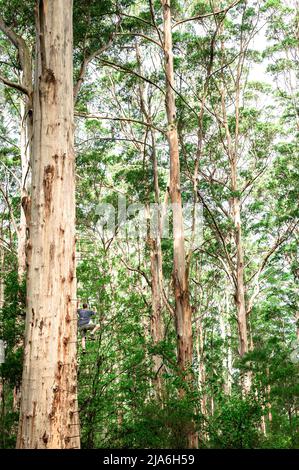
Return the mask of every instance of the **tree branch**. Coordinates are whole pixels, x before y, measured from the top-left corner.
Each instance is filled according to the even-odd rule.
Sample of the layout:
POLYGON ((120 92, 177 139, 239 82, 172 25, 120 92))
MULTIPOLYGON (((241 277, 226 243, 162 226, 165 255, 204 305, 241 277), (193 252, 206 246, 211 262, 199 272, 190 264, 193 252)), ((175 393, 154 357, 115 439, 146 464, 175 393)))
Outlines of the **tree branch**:
POLYGON ((106 60, 102 60, 101 58, 101 62, 105 65, 110 66, 113 68, 119 69, 126 73, 129 73, 143 80, 157 88, 161 91, 164 96, 165 94, 165 92, 161 87, 151 80, 143 76, 132 70, 125 67, 120 64, 117 64, 106 60))
POLYGON ((120 258, 121 261, 126 267, 129 271, 136 272, 139 274, 143 276, 150 288, 152 285, 152 284, 145 272, 139 269, 129 266, 123 258, 120 258))
POLYGON ((19 83, 9 80, 2 75, 0 75, 0 81, 4 83, 6 85, 19 91, 20 91, 28 96, 30 95, 30 91, 24 86, 19 83))
POLYGON ((207 210, 209 214, 212 219, 213 224, 215 228, 224 250, 225 256, 226 258, 232 273, 232 277, 234 281, 234 282, 236 286, 236 281, 235 276, 234 269, 231 258, 227 250, 225 240, 217 222, 210 209, 200 192, 198 190, 198 195, 201 199, 202 203, 207 210))
POLYGON ((246 312, 248 316, 251 312, 253 307, 254 301, 258 295, 260 291, 260 287, 259 280, 260 274, 261 274, 270 258, 280 246, 284 243, 297 227, 299 222, 297 222, 291 227, 289 226, 286 230, 283 235, 278 237, 275 242, 263 258, 259 268, 251 277, 248 282, 255 278, 255 285, 253 293, 249 300, 248 305, 246 312))
POLYGON ((3 77, 0 79, 7 85, 13 87, 24 93, 28 96, 30 96, 32 89, 32 79, 31 56, 30 51, 24 39, 9 27, 5 23, 2 17, 0 17, 0 29, 18 50, 19 54, 19 59, 20 65, 24 75, 23 82, 27 86, 17 84, 17 83, 9 81, 3 77))
POLYGON ((81 64, 79 75, 78 79, 74 87, 73 95, 74 97, 74 102, 76 102, 78 95, 85 77, 87 68, 90 62, 97 56, 101 54, 107 50, 112 45, 113 41, 114 34, 113 33, 110 37, 109 41, 105 45, 98 49, 88 56, 84 58, 84 59, 81 64))
POLYGON ((19 231, 18 230, 17 223, 16 223, 12 208, 10 202, 6 193, 2 187, 1 185, 0 188, 0 192, 1 192, 6 203, 7 207, 8 208, 12 223, 16 233, 17 235, 19 231))
POLYGON ((144 39, 148 40, 148 41, 153 43, 155 44, 162 49, 163 49, 162 45, 159 42, 152 38, 141 33, 129 32, 125 32, 123 33, 116 33, 116 35, 129 35, 141 37, 144 39))
POLYGON ((242 0, 237 0, 227 7, 223 9, 213 12, 200 15, 198 15, 185 19, 178 21, 171 27, 174 28, 179 25, 184 23, 189 22, 194 20, 203 19, 220 14, 225 14, 231 9, 237 5, 242 0))
POLYGON ((103 116, 95 114, 90 114, 82 112, 75 112, 74 114, 75 116, 84 118, 89 119, 109 120, 118 121, 130 122, 153 128, 160 132, 160 133, 164 134, 167 132, 149 123, 135 119, 131 118, 106 116, 103 116))
POLYGON ((124 16, 125 17, 134 19, 143 23, 149 26, 154 27, 156 26, 149 21, 142 19, 144 18, 136 17, 137 16, 127 14, 123 12, 118 12, 119 17, 120 16, 124 16))
POLYGON ((18 35, 10 28, 6 25, 2 17, 0 17, 0 29, 7 37, 17 49, 18 48, 21 46, 21 41, 22 43, 21 37, 18 35))

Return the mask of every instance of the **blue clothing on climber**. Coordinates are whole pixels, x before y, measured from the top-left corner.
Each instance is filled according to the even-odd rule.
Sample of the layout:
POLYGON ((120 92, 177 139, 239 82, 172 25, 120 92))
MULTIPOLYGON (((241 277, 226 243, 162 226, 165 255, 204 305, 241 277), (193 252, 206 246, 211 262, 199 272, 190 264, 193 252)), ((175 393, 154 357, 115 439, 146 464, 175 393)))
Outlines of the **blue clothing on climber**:
POLYGON ((90 320, 92 316, 96 315, 97 314, 93 311, 86 308, 82 308, 84 309, 78 309, 78 317, 79 315, 78 325, 79 327, 82 326, 89 324, 90 320))
POLYGON ((85 302, 82 309, 78 309, 77 311, 78 315, 78 330, 81 334, 82 338, 82 349, 84 353, 86 350, 86 343, 85 345, 87 331, 91 330, 90 333, 90 339, 94 339, 94 333, 100 329, 100 325, 98 324, 94 324, 91 318, 91 317, 96 315, 96 312, 93 311, 88 309, 88 306, 85 302))

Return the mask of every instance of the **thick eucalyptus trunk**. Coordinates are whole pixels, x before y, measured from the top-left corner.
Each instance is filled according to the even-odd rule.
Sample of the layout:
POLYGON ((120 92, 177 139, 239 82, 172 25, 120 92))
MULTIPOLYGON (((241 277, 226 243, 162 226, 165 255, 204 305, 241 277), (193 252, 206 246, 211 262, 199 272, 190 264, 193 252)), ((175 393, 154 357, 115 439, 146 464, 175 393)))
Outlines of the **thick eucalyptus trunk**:
POLYGON ((77 399, 76 331, 75 229, 75 183, 73 135, 72 20, 72 0, 39 0, 37 4, 36 60, 35 69, 33 136, 32 149, 31 213, 27 246, 27 308, 21 405, 17 448, 76 448, 80 447, 77 399))
MULTIPOLYGON (((174 85, 174 72, 173 59, 171 17, 170 0, 162 0, 164 33, 164 61, 166 80, 166 109, 168 125, 167 135, 170 154, 170 181, 169 192, 173 210, 173 281, 175 300, 175 310, 177 337, 178 365, 184 379, 190 387, 191 381, 191 375, 190 371, 192 364, 193 349, 192 340, 192 334, 191 311, 189 297, 189 288, 185 257, 184 235, 182 203, 180 181, 180 172, 179 145, 176 118, 176 111, 174 85)), ((191 423, 190 429, 187 433, 188 447, 192 448, 197 447, 197 434, 193 432, 191 423)), ((180 392, 181 396, 185 396, 183 388, 180 392)))

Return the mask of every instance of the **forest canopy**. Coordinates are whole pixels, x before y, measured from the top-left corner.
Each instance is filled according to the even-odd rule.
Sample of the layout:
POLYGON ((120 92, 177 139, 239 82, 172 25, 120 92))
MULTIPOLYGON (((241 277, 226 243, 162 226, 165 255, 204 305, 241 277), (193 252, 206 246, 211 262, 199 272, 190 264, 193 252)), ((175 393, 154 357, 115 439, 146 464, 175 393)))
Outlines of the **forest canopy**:
POLYGON ((138 449, 267 448, 299 448, 299 307, 298 303, 299 175, 298 165, 299 145, 299 5, 297 0, 103 0, 0 0, 0 448, 134 448, 138 449))

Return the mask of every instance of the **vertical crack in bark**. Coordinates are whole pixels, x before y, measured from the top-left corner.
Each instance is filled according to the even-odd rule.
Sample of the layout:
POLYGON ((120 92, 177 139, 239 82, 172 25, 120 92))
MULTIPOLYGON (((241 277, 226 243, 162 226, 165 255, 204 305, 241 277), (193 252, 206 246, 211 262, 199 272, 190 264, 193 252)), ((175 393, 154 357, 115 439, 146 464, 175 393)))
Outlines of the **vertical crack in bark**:
POLYGON ((44 170, 44 177, 43 182, 44 192, 44 196, 45 210, 47 214, 48 215, 49 215, 51 211, 52 191, 52 185, 54 177, 54 174, 55 170, 53 165, 47 165, 44 170))

